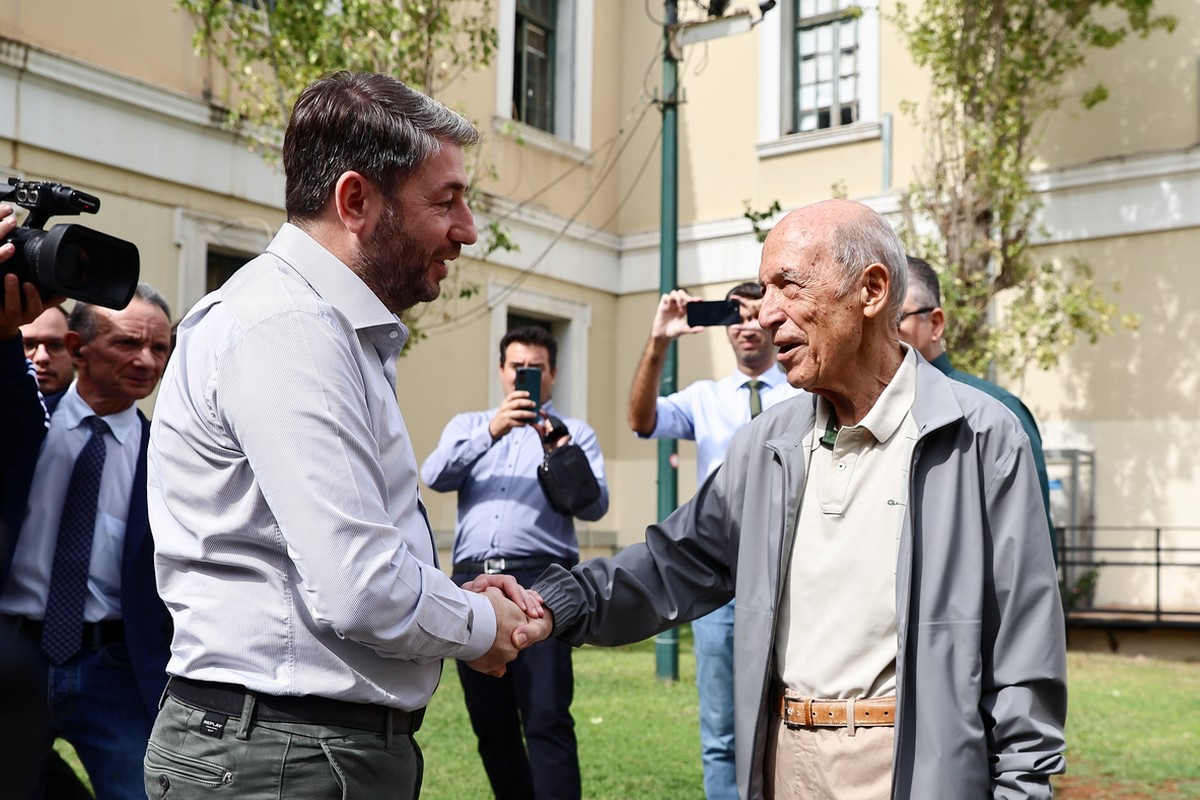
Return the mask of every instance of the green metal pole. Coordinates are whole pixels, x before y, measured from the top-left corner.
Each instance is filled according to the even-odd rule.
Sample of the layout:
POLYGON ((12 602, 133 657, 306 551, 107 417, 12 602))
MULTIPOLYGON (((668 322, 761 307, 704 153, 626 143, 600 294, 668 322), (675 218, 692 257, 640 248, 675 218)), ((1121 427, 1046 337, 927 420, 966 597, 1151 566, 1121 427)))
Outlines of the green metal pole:
MULTIPOLYGON (((663 93, 661 109, 663 119, 661 193, 660 276, 660 291, 666 294, 677 287, 677 194, 678 190, 677 147, 678 62, 672 50, 671 37, 677 21, 677 0, 665 0, 663 79, 663 93)), ((658 444, 658 517, 664 520, 677 507, 677 444, 675 439, 659 439, 658 444)), ((677 681, 679 677, 678 655, 679 643, 677 629, 670 629, 655 638, 656 675, 662 681, 677 681)), ((677 349, 674 341, 667 347, 659 393, 666 396, 676 390, 677 374, 677 349)))

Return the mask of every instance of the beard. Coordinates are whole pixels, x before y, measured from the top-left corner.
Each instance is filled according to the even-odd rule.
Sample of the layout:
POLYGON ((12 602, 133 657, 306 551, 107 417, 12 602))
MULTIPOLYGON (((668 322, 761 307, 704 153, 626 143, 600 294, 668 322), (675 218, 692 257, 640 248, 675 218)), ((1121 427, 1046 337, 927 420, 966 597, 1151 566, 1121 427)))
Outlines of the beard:
POLYGON ((431 276, 430 271, 435 253, 424 252, 416 241, 405 229, 402 216, 394 204, 389 204, 383 213, 375 229, 354 259, 353 269, 389 310, 396 315, 418 303, 432 301, 440 295, 440 281, 431 276))

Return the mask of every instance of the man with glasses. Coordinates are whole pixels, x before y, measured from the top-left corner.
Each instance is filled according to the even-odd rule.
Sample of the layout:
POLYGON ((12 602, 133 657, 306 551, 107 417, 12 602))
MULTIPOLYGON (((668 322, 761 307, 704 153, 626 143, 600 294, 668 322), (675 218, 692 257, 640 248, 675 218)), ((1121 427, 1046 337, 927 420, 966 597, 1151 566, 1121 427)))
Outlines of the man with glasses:
MULTIPOLYGON (((704 330, 687 324, 686 304, 700 299, 678 289, 662 296, 658 305, 647 344, 633 381, 628 412, 629 426, 642 438, 676 438, 696 441, 698 486, 723 462, 731 437, 761 412, 798 392, 790 386, 776 361, 777 348, 756 320, 763 287, 756 282, 745 282, 730 289, 725 298, 739 303, 742 322, 727 327, 727 335, 737 363, 733 373, 718 381, 700 380, 671 395, 658 397, 665 353, 672 340, 704 330)), ((737 797, 734 761, 733 652, 734 605, 733 601, 692 623, 700 704, 700 730, 706 797, 711 800, 737 797)))
POLYGON ((954 368, 944 346, 944 336, 947 324, 945 312, 940 305, 940 288, 936 272, 928 262, 908 255, 909 285, 900 319, 899 330, 901 340, 918 350, 932 365, 951 378, 976 388, 996 398, 1016 416, 1029 438, 1051 534, 1052 551, 1057 564, 1057 543, 1050 512, 1048 478, 1040 433, 1035 418, 1026 406, 1017 396, 995 384, 954 368))
POLYGON ((19 328, 22 337, 25 355, 35 366, 37 386, 45 397, 55 396, 66 390, 74 378, 74 366, 64 341, 68 328, 66 311, 59 306, 53 306, 47 309, 31 322, 19 328))

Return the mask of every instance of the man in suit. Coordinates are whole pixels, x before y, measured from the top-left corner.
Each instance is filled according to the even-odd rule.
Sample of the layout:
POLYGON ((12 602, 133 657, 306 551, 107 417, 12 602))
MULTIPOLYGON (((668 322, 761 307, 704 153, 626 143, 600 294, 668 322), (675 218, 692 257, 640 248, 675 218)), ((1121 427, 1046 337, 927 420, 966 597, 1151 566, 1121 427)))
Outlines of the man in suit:
POLYGON ((146 455, 150 423, 134 405, 153 391, 163 372, 170 344, 169 308, 160 293, 141 283, 127 308, 117 311, 76 302, 63 339, 79 377, 62 395, 41 398, 33 364, 25 358, 20 326, 37 319, 44 308, 35 286, 5 274, 0 321, 0 424, 5 445, 0 457, 0 628, 34 645, 39 659, 39 693, 48 703, 30 738, 36 738, 35 757, 13 766, 27 773, 17 783, 35 786, 56 735, 73 744, 100 798, 130 798, 144 794, 141 760, 165 680, 171 621, 154 585, 151 542, 146 505, 146 455), (90 495, 85 474, 93 473, 90 495))

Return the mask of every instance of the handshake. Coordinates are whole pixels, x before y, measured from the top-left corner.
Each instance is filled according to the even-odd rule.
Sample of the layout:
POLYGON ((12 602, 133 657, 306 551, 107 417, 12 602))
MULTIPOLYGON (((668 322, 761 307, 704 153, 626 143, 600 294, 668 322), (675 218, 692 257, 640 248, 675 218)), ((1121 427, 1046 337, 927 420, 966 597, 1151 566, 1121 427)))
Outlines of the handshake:
POLYGON ((481 657, 467 664, 475 670, 496 677, 504 676, 507 665, 524 649, 549 637, 553 629, 553 617, 537 592, 523 588, 511 575, 484 574, 463 585, 464 590, 485 594, 493 606, 496 619, 496 635, 491 649, 481 657))

